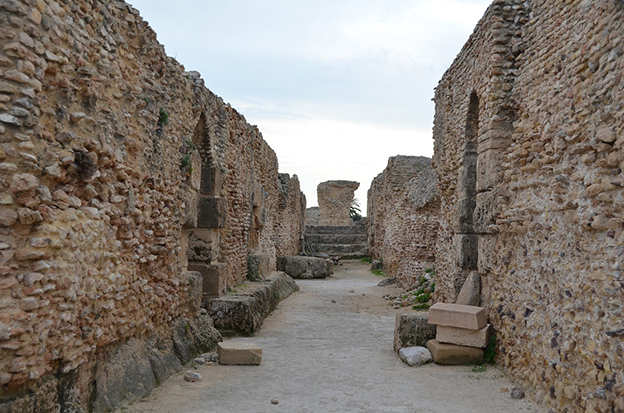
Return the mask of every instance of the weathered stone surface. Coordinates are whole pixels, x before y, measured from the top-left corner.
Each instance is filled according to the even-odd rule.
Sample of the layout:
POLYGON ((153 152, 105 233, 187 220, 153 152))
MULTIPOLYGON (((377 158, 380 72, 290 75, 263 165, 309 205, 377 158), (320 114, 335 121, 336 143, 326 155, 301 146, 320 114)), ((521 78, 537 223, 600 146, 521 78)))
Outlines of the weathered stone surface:
POLYGON ((472 306, 479 306, 481 299, 481 277, 477 271, 472 271, 468 276, 463 285, 461 289, 455 302, 456 304, 472 306))
POLYGON ((436 331, 436 340, 441 343, 451 344, 479 348, 485 348, 489 342, 490 326, 488 323, 488 325, 479 330, 471 330, 452 327, 441 326, 437 326, 436 331))
POLYGON ((431 353, 434 362, 438 364, 449 365, 479 364, 483 363, 483 350, 479 348, 467 347, 450 344, 441 343, 436 340, 431 340, 427 342, 427 348, 431 353))
POLYGON ((378 283, 378 284, 376 285, 381 287, 391 285, 397 283, 397 281, 396 277, 388 277, 378 283))
POLYGON ((265 280, 257 282, 249 282, 236 287, 236 292, 217 298, 209 298, 204 300, 203 307, 207 309, 214 322, 215 327, 225 334, 237 333, 244 335, 251 335, 261 327, 265 318, 272 312, 280 301, 299 289, 292 278, 283 273, 273 273, 265 280))
POLYGON ((218 297, 224 294, 227 287, 227 268, 225 263, 206 264, 194 262, 189 262, 188 269, 199 273, 202 275, 202 293, 204 297, 218 297))
POLYGON ((393 347, 395 352, 398 352, 400 348, 419 346, 424 346, 430 340, 436 337, 436 326, 428 322, 428 314, 425 312, 413 312, 408 314, 396 314, 393 347))
POLYGON ((116 351, 100 362, 97 368, 95 398, 93 404, 93 411, 109 411, 121 408, 123 400, 135 400, 149 395, 156 385, 156 378, 151 367, 149 357, 144 343, 136 339, 132 339, 118 347, 116 351))
POLYGON ((223 365, 260 365, 262 358, 262 349, 255 344, 247 342, 235 342, 227 341, 227 342, 218 343, 217 350, 219 357, 219 363, 223 365))
POLYGON ((188 320, 181 318, 176 319, 172 323, 173 334, 172 335, 174 351, 178 359, 184 364, 189 363, 195 355, 205 352, 213 350, 218 342, 222 340, 221 335, 213 323, 213 321, 205 309, 201 309, 197 317, 192 320, 188 320))
POLYGON ((401 348, 398 353, 401 360, 410 366, 419 366, 427 363, 432 361, 432 356, 430 352, 427 348, 417 346, 415 347, 411 347, 401 348))
POLYGON ((349 213, 355 190, 359 188, 359 182, 338 180, 336 181, 328 181, 320 183, 317 187, 317 196, 320 210, 319 225, 324 226, 349 226, 353 225, 353 221, 350 217, 349 213))
POLYGON ((368 245, 371 258, 375 261, 382 260, 384 271, 389 276, 396 277, 400 285, 405 289, 410 289, 417 283, 421 273, 425 270, 434 267, 440 198, 436 183, 436 177, 431 167, 431 160, 425 157, 413 156, 396 156, 390 158, 384 171, 373 180, 367 194, 368 245))
POLYGON ((455 304, 445 303, 435 303, 429 310, 429 323, 437 325, 475 330, 479 330, 486 326, 487 322, 487 316, 484 308, 480 307, 455 304))
POLYGON ((301 256, 287 256, 278 258, 278 270, 285 272, 288 275, 295 279, 303 279, 318 278, 323 279, 330 275, 326 260, 321 258, 301 256))

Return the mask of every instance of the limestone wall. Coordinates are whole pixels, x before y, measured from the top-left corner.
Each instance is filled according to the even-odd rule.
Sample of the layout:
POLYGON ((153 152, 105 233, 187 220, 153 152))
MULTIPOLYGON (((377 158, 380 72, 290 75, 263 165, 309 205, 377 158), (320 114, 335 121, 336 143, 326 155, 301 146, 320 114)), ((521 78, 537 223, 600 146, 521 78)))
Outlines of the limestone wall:
POLYGON ((369 251, 372 259, 382 259, 385 274, 397 277, 402 288, 411 288, 420 278, 424 270, 433 266, 435 259, 435 244, 437 239, 439 199, 435 176, 431 168, 429 158, 413 156, 396 156, 389 158, 387 168, 374 179, 368 192, 367 210, 369 251))
POLYGON ((351 203, 354 198, 354 192, 359 188, 359 183, 351 181, 337 180, 335 181, 328 181, 320 183, 317 187, 317 194, 320 210, 319 225, 324 226, 352 226, 354 223, 349 214, 351 203))
POLYGON ((275 268, 275 255, 280 251, 297 252, 305 206, 296 178, 279 181, 277 158, 256 127, 247 124, 245 118, 204 87, 198 73, 189 72, 165 54, 154 33, 135 9, 121 1, 8 0, 0 3, 0 385, 0 397, 11 394, 29 383, 58 372, 68 373, 94 360, 95 355, 132 337, 141 339, 167 326, 178 317, 193 318, 197 313, 196 287, 184 273, 190 261, 214 271, 223 286, 235 285, 246 278, 248 255, 265 255, 268 268, 275 268))
POLYGON ((620 1, 527 1, 495 0, 436 89, 435 150, 433 162, 442 195, 441 228, 438 236, 436 298, 452 302, 467 273, 477 267, 483 282, 482 298, 498 336, 500 348, 499 361, 530 390, 533 398, 559 411, 624 411, 624 375, 622 338, 622 310, 624 257, 622 169, 624 165, 623 53, 624 9, 620 1))

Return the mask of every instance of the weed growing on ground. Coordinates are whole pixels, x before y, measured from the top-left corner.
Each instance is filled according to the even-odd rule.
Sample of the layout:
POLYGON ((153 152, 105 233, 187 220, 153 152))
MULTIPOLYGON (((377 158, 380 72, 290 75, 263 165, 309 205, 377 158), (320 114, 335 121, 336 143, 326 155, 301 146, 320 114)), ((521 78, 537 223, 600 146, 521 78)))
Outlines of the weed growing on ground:
POLYGON ((371 273, 378 276, 385 277, 386 277, 386 274, 382 271, 384 270, 371 270, 371 273))
POLYGON ((413 305, 412 308, 413 310, 417 310, 424 311, 422 310, 427 310, 431 307, 426 303, 418 303, 420 304, 413 305))
POLYGON ((360 261, 364 263, 369 263, 369 265, 372 261, 371 257, 362 257, 360 261))
POLYGON ((475 373, 479 373, 484 372, 487 370, 487 365, 485 364, 479 364, 481 365, 476 365, 472 367, 471 371, 475 373))
POLYGON ((497 339, 496 334, 492 333, 485 349, 484 350, 484 361, 489 364, 493 364, 495 362, 496 354, 495 349, 496 351, 496 343, 497 339))

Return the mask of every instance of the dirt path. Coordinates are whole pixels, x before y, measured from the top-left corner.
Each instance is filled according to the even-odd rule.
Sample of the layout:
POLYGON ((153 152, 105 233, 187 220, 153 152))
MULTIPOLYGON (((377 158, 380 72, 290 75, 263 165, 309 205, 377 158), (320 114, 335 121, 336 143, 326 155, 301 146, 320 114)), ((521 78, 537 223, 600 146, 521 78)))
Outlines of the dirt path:
POLYGON ((203 375, 203 382, 189 383, 184 381, 181 374, 174 376, 147 398, 122 410, 139 413, 158 412, 194 413, 205 412, 302 412, 416 412, 420 413, 519 412, 542 412, 528 400, 512 400, 508 392, 501 393, 501 389, 514 387, 498 369, 489 366, 485 372, 475 373, 470 366, 440 366, 433 364, 420 367, 409 367, 400 361, 392 347, 395 313, 407 309, 393 310, 381 296, 399 291, 393 287, 376 287, 380 279, 368 272, 368 266, 356 261, 349 261, 336 269, 336 274, 326 280, 297 281, 301 290, 283 302, 254 337, 233 339, 254 342, 263 348, 263 360, 261 366, 200 366, 197 371, 203 375), (276 399, 280 404, 271 404, 276 399))

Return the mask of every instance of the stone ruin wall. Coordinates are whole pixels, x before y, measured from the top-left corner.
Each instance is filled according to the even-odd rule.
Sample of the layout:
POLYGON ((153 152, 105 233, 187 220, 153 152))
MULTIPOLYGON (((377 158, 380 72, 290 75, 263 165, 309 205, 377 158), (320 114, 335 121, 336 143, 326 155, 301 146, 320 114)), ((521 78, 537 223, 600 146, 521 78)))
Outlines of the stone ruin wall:
POLYGON ((624 283, 624 178, 624 83, 621 75, 624 68, 624 5, 615 1, 525 1, 497 0, 492 5, 436 89, 435 152, 433 162, 442 196, 440 233, 438 237, 436 299, 452 302, 466 273, 477 267, 483 281, 482 302, 496 331, 500 352, 498 360, 527 389, 533 398, 556 411, 624 412, 624 364, 622 302, 624 283))
POLYGON ((317 194, 320 211, 319 222, 319 226, 350 226, 354 225, 354 221, 350 217, 349 213, 352 202, 354 198, 354 193, 359 187, 359 183, 352 181, 337 180, 335 181, 328 181, 320 183, 317 187, 317 194))
POLYGON ((191 320, 198 314, 197 277, 185 272, 190 259, 209 266, 217 264, 225 286, 233 286, 245 279, 249 254, 265 255, 269 270, 275 269, 275 255, 299 253, 305 205, 296 177, 278 176, 278 159, 255 126, 248 125, 243 117, 204 87, 198 73, 188 72, 165 53, 152 30, 135 9, 121 1, 6 0, 0 6, 0 398, 10 397, 30 384, 47 383, 52 375, 80 382, 79 403, 87 404, 96 359, 131 338, 144 339, 158 333, 171 334, 169 324, 180 318, 191 320))
POLYGON ((372 181, 367 198, 368 237, 369 251, 373 260, 381 259, 385 273, 389 276, 397 277, 401 287, 408 289, 415 285, 426 269, 434 266, 438 224, 439 194, 436 184, 436 179, 431 167, 429 158, 413 156, 396 156, 389 158, 387 168, 372 181))

